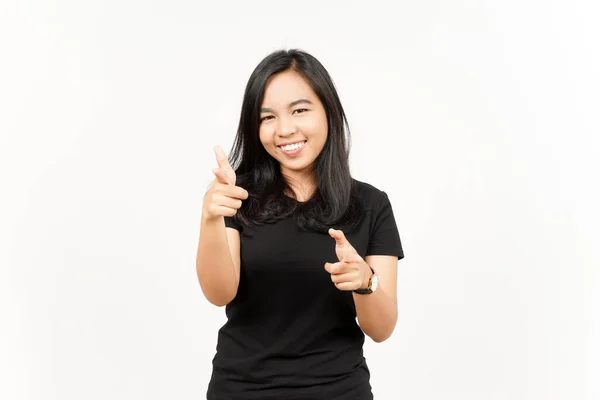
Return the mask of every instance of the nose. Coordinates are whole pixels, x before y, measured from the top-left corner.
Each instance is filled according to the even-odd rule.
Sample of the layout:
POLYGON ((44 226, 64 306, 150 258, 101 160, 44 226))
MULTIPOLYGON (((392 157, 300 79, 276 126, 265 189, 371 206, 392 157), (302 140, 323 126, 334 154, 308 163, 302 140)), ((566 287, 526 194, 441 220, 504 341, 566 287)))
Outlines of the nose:
POLYGON ((296 124, 293 120, 293 118, 284 116, 279 118, 278 119, 277 128, 277 132, 276 133, 280 136, 288 136, 296 132, 297 130, 296 124))

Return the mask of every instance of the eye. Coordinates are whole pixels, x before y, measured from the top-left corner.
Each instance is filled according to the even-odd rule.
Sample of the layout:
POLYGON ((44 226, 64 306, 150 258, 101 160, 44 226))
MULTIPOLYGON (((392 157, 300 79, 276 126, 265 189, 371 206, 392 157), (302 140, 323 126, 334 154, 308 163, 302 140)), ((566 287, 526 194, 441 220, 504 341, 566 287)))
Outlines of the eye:
POLYGON ((260 122, 262 122, 275 117, 271 116, 273 115, 268 115, 270 116, 267 116, 260 118, 260 122))
POLYGON ((305 112, 310 110, 307 109, 297 109, 292 113, 301 112, 305 112))

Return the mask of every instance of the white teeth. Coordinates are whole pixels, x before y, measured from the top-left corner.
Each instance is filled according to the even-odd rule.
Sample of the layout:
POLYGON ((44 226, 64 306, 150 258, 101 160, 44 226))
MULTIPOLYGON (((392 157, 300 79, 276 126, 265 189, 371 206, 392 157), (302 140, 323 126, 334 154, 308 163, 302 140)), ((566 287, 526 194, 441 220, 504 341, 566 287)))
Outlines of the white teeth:
POLYGON ((295 150, 301 147, 306 143, 304 142, 300 142, 295 144, 285 146, 281 146, 282 149, 286 151, 290 151, 295 150))

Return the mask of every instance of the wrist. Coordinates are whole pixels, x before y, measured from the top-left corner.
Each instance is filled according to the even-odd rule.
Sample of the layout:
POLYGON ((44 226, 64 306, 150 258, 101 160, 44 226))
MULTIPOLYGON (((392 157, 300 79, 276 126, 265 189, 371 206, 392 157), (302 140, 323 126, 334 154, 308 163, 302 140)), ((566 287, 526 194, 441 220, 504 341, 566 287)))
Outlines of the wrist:
POLYGON ((212 224, 216 224, 224 220, 224 217, 220 216, 216 216, 216 217, 205 215, 203 214, 201 217, 201 224, 203 225, 208 224, 208 225, 212 224))
POLYGON ((362 287, 354 290, 355 293, 362 294, 370 294, 374 292, 377 288, 378 284, 378 277, 376 273, 372 267, 365 263, 365 265, 369 268, 370 272, 370 275, 368 275, 367 283, 362 285, 364 286, 362 287))
POLYGON ((363 281, 360 287, 360 289, 367 289, 369 288, 369 284, 371 280, 372 275, 374 274, 372 269, 367 263, 363 263, 363 267, 366 271, 364 275, 363 281))

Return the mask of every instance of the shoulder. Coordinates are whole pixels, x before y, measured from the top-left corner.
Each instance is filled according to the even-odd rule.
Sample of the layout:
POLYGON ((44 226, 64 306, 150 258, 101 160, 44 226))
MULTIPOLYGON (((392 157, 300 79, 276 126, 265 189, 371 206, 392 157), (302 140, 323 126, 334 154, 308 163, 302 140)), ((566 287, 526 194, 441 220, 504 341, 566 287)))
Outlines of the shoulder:
POLYGON ((360 181, 353 178, 352 180, 355 187, 360 198, 365 206, 370 209, 376 208, 380 206, 387 198, 386 193, 382 190, 369 183, 360 181))

